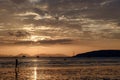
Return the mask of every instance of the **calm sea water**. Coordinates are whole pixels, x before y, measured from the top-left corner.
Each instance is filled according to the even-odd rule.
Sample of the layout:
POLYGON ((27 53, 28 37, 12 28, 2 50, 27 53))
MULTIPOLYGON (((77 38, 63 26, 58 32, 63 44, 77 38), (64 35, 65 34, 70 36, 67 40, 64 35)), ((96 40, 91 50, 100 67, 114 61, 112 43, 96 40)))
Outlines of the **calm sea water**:
POLYGON ((19 58, 18 61, 18 68, 16 69, 17 73, 16 74, 15 71, 15 58, 0 58, 0 80, 120 80, 120 58, 19 58), (17 77, 16 75, 17 74, 17 77))

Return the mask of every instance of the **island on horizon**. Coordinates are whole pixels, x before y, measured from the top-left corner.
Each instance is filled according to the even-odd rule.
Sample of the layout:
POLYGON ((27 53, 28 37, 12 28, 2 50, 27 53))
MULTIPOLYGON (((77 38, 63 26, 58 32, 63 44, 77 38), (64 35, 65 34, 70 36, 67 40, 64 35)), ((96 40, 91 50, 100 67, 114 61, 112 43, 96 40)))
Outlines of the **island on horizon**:
POLYGON ((120 50, 99 50, 97 51, 93 51, 84 53, 78 54, 72 57, 78 57, 76 58, 83 57, 120 57, 120 50))

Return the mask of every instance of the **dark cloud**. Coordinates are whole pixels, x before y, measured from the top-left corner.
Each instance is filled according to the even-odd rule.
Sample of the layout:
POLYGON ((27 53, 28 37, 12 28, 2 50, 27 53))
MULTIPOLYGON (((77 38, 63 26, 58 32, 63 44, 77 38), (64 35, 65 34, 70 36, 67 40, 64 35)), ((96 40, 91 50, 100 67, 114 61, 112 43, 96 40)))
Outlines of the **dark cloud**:
POLYGON ((15 31, 13 32, 8 32, 8 35, 18 37, 23 37, 30 36, 30 33, 29 33, 25 31, 15 31))
MULTIPOLYGON (((14 37, 19 38, 24 37, 31 36, 31 32, 33 36, 48 36, 53 38, 54 39, 39 41, 39 43, 44 44, 58 44, 58 43, 62 44, 66 44, 71 42, 72 41, 63 40, 63 38, 84 39, 104 39, 102 38, 111 39, 119 39, 119 31, 120 31, 118 27, 120 26, 120 4, 119 6, 120 0, 0 0, 0 36, 4 37, 9 36, 9 38, 14 37), (59 38, 62 40, 53 40, 59 38), (24 27, 26 28, 28 29, 24 29, 24 27)), ((32 43, 30 42, 24 42, 27 43, 32 43)), ((7 38, 6 38, 6 39, 10 40, 7 38)))
POLYGON ((34 12, 40 14, 38 15, 45 16, 43 15, 48 14, 48 12, 40 9, 38 8, 34 8, 33 10, 34 12))
POLYGON ((100 5, 102 6, 98 5, 99 7, 89 9, 85 11, 82 12, 84 13, 88 16, 87 17, 94 19, 100 19, 107 20, 111 20, 119 22, 120 18, 118 17, 120 13, 120 8, 119 10, 120 6, 120 5, 118 5, 120 2, 119 0, 113 0, 109 1, 103 1, 104 5, 100 5))
POLYGON ((18 41, 13 44, 20 45, 31 45, 36 43, 32 41, 18 41))
POLYGON ((111 35, 111 39, 120 39, 120 32, 118 33, 109 34, 111 35))
POLYGON ((18 41, 13 44, 20 45, 49 45, 62 44, 60 45, 64 44, 69 45, 67 44, 72 44, 74 40, 70 39, 57 39, 53 40, 41 40, 36 42, 32 41, 18 41))
POLYGON ((17 4, 20 4, 25 2, 26 1, 28 0, 10 0, 13 2, 17 4))
POLYGON ((42 44, 72 44, 73 42, 73 40, 71 39, 58 39, 54 40, 44 40, 38 41, 42 44))

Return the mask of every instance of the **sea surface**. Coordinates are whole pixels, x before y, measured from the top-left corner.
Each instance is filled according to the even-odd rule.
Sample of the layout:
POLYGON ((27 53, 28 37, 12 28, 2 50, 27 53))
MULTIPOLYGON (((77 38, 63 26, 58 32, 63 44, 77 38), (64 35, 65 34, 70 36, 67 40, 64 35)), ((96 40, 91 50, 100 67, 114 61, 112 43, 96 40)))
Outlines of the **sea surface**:
POLYGON ((18 58, 18 61, 17 68, 15 68, 16 64, 16 58, 0 58, 0 80, 120 80, 120 58, 18 58))

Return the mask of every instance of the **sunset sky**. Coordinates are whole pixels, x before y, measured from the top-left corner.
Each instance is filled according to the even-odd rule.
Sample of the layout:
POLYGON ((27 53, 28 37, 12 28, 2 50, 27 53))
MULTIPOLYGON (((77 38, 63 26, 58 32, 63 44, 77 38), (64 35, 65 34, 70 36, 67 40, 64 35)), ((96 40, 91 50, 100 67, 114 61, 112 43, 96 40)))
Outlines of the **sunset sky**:
POLYGON ((81 53, 95 50, 112 49, 119 49, 120 51, 120 0, 0 0, 0 55, 16 55, 21 54, 21 53, 30 55, 43 54, 62 54, 71 56, 74 53, 81 53))

